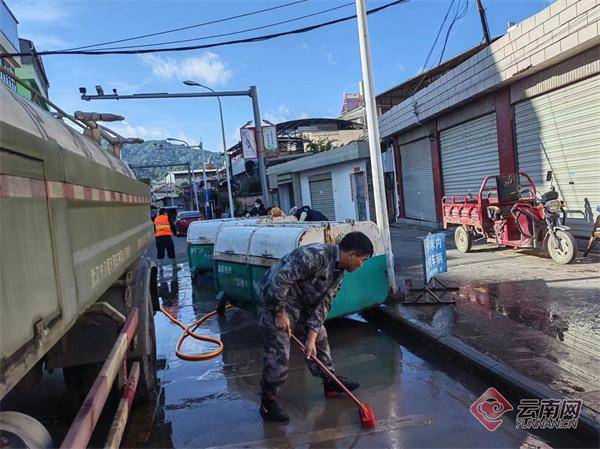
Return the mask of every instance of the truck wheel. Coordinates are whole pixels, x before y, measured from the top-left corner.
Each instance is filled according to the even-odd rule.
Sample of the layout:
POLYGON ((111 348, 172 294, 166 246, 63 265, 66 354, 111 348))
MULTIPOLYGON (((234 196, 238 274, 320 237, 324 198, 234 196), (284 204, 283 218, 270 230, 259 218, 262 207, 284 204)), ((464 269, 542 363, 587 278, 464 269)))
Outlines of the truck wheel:
POLYGON ((54 447, 51 436, 45 427, 38 421, 32 417, 19 412, 3 411, 0 414, 0 445, 3 449, 18 448, 50 448, 54 447))
POLYGON ((471 251, 473 240, 471 233, 465 228, 461 226, 456 228, 454 238, 456 247, 459 252, 463 253, 467 253, 471 251))
POLYGON ((577 252, 577 244, 573 235, 569 232, 561 230, 556 230, 556 239, 549 237, 548 240, 548 250, 549 254, 554 261, 559 264, 569 264, 576 258, 577 252))
POLYGON ((142 324, 146 325, 146 332, 148 339, 148 354, 132 360, 140 362, 140 375, 136 391, 135 400, 138 402, 144 402, 151 403, 156 400, 158 391, 157 374, 156 339, 155 332, 154 313, 151 301, 148 301, 148 312, 146 322, 142 324))

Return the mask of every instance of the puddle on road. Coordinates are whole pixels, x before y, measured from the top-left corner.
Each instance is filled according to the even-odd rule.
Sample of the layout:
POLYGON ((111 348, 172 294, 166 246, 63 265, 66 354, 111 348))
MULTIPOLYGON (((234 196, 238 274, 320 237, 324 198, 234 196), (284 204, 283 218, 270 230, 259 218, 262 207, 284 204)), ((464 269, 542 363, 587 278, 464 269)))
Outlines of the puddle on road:
POLYGON ((597 311, 600 302, 600 298, 585 297, 592 294, 582 290, 565 289, 561 292, 558 286, 549 287, 545 281, 538 280, 525 282, 506 282, 481 285, 473 284, 460 287, 458 293, 454 295, 457 300, 481 306, 480 313, 487 318, 493 318, 494 311, 511 320, 541 332, 594 357, 600 357, 600 317, 597 311), (596 309, 587 306, 591 303, 596 309))

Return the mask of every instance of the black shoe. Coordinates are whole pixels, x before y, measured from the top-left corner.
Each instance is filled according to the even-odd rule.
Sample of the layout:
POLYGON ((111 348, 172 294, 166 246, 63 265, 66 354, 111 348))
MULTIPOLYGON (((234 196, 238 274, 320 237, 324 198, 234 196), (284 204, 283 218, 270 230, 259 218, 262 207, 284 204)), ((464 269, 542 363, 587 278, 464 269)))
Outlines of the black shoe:
MULTIPOLYGON (((344 393, 344 390, 336 383, 330 379, 328 379, 323 381, 325 397, 332 398, 344 393)), ((337 376, 340 381, 349 391, 353 391, 359 388, 360 384, 352 381, 342 376, 337 376)))
POLYGON ((260 414, 264 419, 280 423, 285 423, 289 422, 289 417, 276 399, 272 398, 263 398, 261 402, 260 410, 260 414))

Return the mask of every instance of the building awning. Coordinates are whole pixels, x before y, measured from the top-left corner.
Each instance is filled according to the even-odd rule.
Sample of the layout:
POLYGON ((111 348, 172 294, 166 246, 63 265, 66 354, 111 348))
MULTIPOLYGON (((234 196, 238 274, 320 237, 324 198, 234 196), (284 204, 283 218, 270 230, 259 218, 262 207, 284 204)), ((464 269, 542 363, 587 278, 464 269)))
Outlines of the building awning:
POLYGON ((310 156, 273 166, 268 168, 268 175, 277 175, 300 172, 347 162, 355 160, 366 159, 370 157, 368 141, 357 141, 344 146, 310 156))

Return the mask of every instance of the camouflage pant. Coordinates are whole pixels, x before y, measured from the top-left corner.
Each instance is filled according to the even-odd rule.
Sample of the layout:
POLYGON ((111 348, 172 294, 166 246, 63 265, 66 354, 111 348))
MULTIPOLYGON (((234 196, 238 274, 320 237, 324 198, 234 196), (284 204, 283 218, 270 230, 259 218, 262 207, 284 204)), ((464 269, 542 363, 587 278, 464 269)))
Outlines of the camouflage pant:
MULTIPOLYGON (((276 328, 273 314, 265 311, 260 318, 260 324, 264 346, 263 369, 261 384, 261 392, 263 396, 275 396, 287 378, 290 348, 290 340, 285 333, 276 328)), ((325 327, 321 327, 318 333, 316 341, 317 357, 327 368, 334 372, 325 327)), ((306 341, 308 327, 294 320, 292 324, 293 334, 302 342, 306 341)), ((307 364, 312 374, 316 377, 325 378, 321 371, 315 362, 307 360, 307 364)))

